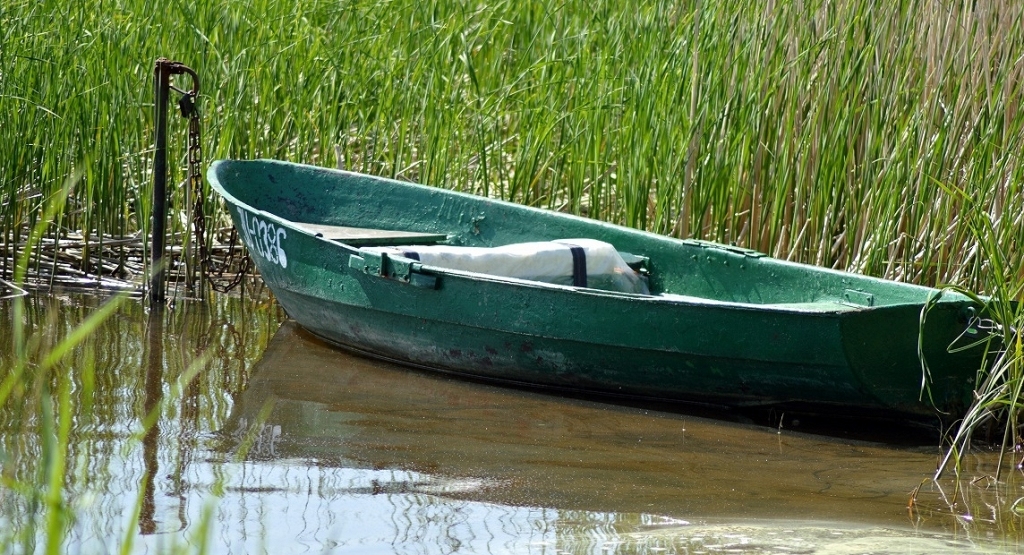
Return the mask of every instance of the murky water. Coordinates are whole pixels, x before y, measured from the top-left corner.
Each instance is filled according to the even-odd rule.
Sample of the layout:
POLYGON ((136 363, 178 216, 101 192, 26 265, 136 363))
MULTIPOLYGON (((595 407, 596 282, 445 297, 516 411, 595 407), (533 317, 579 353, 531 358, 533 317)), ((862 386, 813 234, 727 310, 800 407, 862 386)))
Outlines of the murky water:
MULTIPOLYGON (((62 421, 69 436, 63 498, 69 516, 62 551, 89 553, 117 552, 129 541, 133 552, 197 551, 202 546, 215 553, 845 553, 1020 552, 1024 523, 1011 507, 1024 493, 1019 470, 1003 471, 1008 481, 994 484, 995 457, 981 454, 968 459, 963 490, 929 480, 939 449, 837 439, 798 432, 788 420, 781 429, 546 395, 465 382, 351 356, 324 345, 281 317, 274 304, 222 299, 210 306, 182 302, 174 309, 149 314, 136 300, 124 303, 45 381, 38 364, 30 365, 0 410, 0 454, 4 467, 0 504, 0 552, 42 551, 47 539, 47 480, 60 449, 44 438, 59 437, 62 421)), ((23 319, 36 353, 46 352, 102 303, 94 297, 57 296, 29 299, 23 319)), ((12 337, 13 302, 0 300, 0 337, 12 337)), ((0 349, 0 378, 11 377, 15 353, 0 349)))

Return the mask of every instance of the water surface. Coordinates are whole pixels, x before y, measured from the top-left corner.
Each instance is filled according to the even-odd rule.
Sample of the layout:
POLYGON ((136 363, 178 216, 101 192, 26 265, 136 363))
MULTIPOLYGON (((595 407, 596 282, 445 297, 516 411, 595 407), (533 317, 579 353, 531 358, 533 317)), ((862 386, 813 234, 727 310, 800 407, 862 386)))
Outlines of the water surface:
MULTIPOLYGON (((225 298, 209 305, 181 301, 175 309, 152 312, 130 299, 60 367, 69 380, 70 444, 64 497, 73 515, 64 548, 85 553, 117 551, 126 541, 140 554, 207 547, 215 553, 795 553, 1018 552, 1022 521, 1009 508, 1023 494, 1018 471, 1010 470, 1008 482, 994 483, 995 459, 988 454, 968 458, 966 486, 955 494, 952 481, 930 482, 939 452, 934 445, 908 446, 803 433, 787 418, 781 428, 562 397, 467 382, 352 356, 325 345, 283 318, 273 304, 225 298)), ((1 535, 10 552, 41 550, 46 512, 30 494, 46 455, 45 391, 60 405, 60 378, 13 395, 0 414, 5 483, 0 502, 1 535)), ((68 295, 29 299, 23 320, 44 351, 96 308, 103 299, 68 295)), ((10 300, 3 300, 1 325, 9 326, 15 316, 10 300)), ((2 358, 5 377, 14 366, 12 352, 2 358)))

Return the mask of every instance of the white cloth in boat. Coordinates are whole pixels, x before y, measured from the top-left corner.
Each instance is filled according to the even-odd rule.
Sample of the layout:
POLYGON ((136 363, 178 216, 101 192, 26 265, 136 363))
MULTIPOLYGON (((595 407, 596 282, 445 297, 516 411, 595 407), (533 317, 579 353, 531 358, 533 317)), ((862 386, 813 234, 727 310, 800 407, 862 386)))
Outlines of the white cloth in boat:
POLYGON ((611 244, 596 240, 583 238, 512 244, 494 247, 469 247, 444 245, 377 247, 364 247, 363 250, 407 257, 435 267, 558 284, 642 294, 649 294, 645 279, 630 267, 611 244))

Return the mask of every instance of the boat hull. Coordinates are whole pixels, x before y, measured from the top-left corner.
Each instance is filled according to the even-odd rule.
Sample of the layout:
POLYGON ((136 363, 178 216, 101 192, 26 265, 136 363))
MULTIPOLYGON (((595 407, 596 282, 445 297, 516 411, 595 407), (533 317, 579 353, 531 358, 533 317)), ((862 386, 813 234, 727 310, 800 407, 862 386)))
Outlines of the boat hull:
MULTIPOLYGON (((768 405, 814 407, 833 412, 890 412, 923 416, 959 414, 969 401, 984 347, 948 352, 969 327, 973 302, 962 296, 933 302, 920 335, 922 309, 932 294, 901 284, 894 294, 920 298, 881 306, 858 306, 857 301, 873 302, 868 287, 883 287, 860 276, 808 268, 817 282, 838 284, 839 297, 763 303, 708 299, 671 293, 634 295, 422 267, 408 261, 378 260, 356 247, 300 231, 268 206, 254 206, 238 199, 224 183, 231 177, 230 165, 211 168, 211 181, 222 193, 264 279, 288 314, 304 327, 338 346, 410 365, 482 379, 588 393, 737 406, 768 405), (930 365, 926 391, 919 351, 930 365)), ((802 268, 735 250, 704 250, 689 259, 716 266, 733 264, 736 271, 782 276, 802 268)), ((695 248, 693 244, 652 236, 647 247, 635 230, 611 230, 612 238, 648 254, 695 248)), ((515 207, 482 198, 473 208, 480 222, 492 217, 487 207, 515 212, 515 207)), ((345 223, 364 225, 374 217, 366 207, 348 210, 345 223)), ((592 223, 593 233, 606 240, 610 226, 592 223)), ((248 177, 236 187, 267 186, 248 177)), ((345 180, 350 174, 310 169, 345 180)), ((730 280, 697 268, 721 283, 730 280)), ((574 218, 566 227, 586 227, 574 218)), ((468 201, 459 195, 449 205, 468 201)), ((263 169, 274 171, 283 166, 272 164, 263 169)))
MULTIPOLYGON (((868 328, 881 332, 896 320, 917 323, 917 313, 890 311, 873 319, 856 318, 856 314, 753 314, 717 307, 622 307, 616 298, 574 299, 575 314, 559 314, 548 307, 565 304, 544 290, 511 295, 505 290, 466 292, 420 291, 398 282, 367 280, 353 274, 352 283, 338 289, 354 292, 345 297, 312 296, 270 281, 281 305, 300 325, 332 343, 354 351, 413 366, 494 381, 606 395, 729 406, 792 406, 845 412, 881 411, 933 415, 936 410, 923 398, 916 343, 909 341, 876 345, 854 339, 868 328), (501 325, 501 314, 513 310, 521 317, 514 325, 501 325), (860 349, 872 350, 872 356, 848 355, 860 349), (437 311, 419 306, 420 302, 445 309, 437 311)), ((932 388, 937 406, 956 414, 974 382, 958 372, 933 372, 932 388)), ((469 282, 467 289, 489 289, 485 284, 469 282)), ((463 289, 449 282, 448 289, 463 289)))

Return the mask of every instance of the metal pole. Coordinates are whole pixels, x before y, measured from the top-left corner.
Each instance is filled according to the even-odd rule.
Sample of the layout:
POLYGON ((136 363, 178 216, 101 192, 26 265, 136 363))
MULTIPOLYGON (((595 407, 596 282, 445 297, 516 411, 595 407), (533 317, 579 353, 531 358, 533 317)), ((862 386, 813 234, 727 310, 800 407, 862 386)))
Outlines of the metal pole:
POLYGON ((159 304, 165 302, 165 287, 163 258, 165 247, 167 201, 166 186, 167 161, 166 159, 167 103, 169 92, 172 61, 160 57, 156 62, 154 72, 155 106, 154 119, 155 124, 154 183, 152 202, 153 210, 150 276, 150 305, 159 304))

